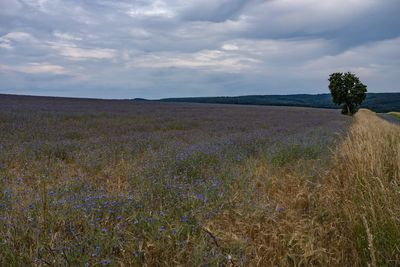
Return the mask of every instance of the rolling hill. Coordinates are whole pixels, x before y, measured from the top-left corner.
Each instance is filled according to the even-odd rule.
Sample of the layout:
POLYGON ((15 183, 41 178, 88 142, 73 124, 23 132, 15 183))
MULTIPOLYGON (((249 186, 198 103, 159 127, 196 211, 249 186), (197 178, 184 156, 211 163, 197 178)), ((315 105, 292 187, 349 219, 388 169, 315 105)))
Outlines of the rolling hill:
MULTIPOLYGON (((234 104, 251 105, 263 105, 286 106, 314 107, 319 108, 336 108, 336 106, 332 103, 330 94, 319 94, 315 95, 303 94, 296 94, 294 95, 253 95, 229 97, 200 97, 178 98, 169 98, 161 99, 162 102, 181 102, 204 103, 234 104)), ((400 93, 368 93, 366 99, 362 105, 363 108, 367 108, 377 112, 381 112, 400 111, 400 93)))

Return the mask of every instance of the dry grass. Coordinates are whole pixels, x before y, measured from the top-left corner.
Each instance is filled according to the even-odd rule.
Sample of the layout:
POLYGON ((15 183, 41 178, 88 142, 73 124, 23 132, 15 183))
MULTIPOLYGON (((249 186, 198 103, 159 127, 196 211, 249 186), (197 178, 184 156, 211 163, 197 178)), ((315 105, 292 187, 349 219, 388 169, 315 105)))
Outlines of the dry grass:
POLYGON ((249 185, 237 189, 236 204, 221 217, 209 223, 208 229, 221 239, 220 246, 225 248, 240 247, 244 248, 243 258, 237 264, 271 266, 367 266, 396 266, 400 264, 400 135, 400 128, 381 119, 368 110, 362 110, 354 117, 354 122, 347 136, 335 151, 334 160, 328 171, 320 171, 317 178, 301 172, 301 167, 310 168, 317 166, 316 162, 306 161, 299 161, 297 166, 284 166, 280 168, 268 167, 265 162, 251 163, 252 167, 251 173, 254 177, 254 194, 247 201, 237 196, 244 196, 241 192, 246 191, 249 185), (269 209, 275 209, 279 214, 270 213, 269 209))
POLYGON ((363 264, 395 266, 400 264, 400 159, 400 127, 380 119, 373 113, 367 110, 362 110, 356 115, 354 124, 348 136, 338 149, 335 160, 336 164, 325 187, 329 192, 326 196, 327 205, 331 203, 337 203, 334 210, 338 218, 342 219, 342 223, 345 230, 342 234, 342 238, 348 237, 350 242, 346 243, 349 251, 356 251, 358 256, 357 262, 363 264))

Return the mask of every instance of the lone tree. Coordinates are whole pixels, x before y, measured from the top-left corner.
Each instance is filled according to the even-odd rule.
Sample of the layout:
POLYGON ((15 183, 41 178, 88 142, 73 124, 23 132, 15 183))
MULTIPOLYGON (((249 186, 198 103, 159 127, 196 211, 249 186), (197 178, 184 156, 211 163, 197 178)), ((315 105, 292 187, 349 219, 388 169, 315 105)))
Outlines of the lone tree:
POLYGON ((346 73, 334 73, 330 75, 329 82, 329 89, 331 93, 333 102, 337 105, 342 105, 342 114, 351 115, 357 112, 358 108, 366 97, 367 86, 363 84, 355 74, 348 72, 346 73))

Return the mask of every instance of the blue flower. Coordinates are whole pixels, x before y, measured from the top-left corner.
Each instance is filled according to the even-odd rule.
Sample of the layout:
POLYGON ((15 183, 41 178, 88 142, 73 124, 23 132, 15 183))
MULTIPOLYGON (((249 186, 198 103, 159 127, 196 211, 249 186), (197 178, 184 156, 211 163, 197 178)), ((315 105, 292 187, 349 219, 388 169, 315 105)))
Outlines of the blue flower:
POLYGON ((91 255, 92 257, 96 257, 99 253, 100 251, 100 247, 98 246, 96 246, 95 250, 91 255))
POLYGON ((276 208, 276 212, 283 212, 285 209, 283 207, 279 206, 276 208))
POLYGON ((206 197, 202 194, 197 194, 196 197, 197 199, 203 201, 203 202, 207 202, 207 201, 206 197))
POLYGON ((103 260, 99 263, 103 266, 105 266, 111 264, 111 261, 109 260, 103 260))

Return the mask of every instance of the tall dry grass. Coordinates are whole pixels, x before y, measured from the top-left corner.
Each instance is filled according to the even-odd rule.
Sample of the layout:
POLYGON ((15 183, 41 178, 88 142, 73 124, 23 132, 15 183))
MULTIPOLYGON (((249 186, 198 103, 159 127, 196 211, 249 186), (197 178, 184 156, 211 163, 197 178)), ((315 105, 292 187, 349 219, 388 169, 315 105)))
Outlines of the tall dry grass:
POLYGON ((344 248, 347 247, 347 251, 351 251, 358 256, 356 262, 362 265, 369 264, 373 266, 398 266, 400 262, 400 127, 377 117, 375 113, 367 110, 362 110, 354 117, 355 121, 347 137, 338 148, 335 157, 335 165, 323 189, 326 193, 322 197, 328 209, 329 203, 333 204, 332 211, 340 219, 338 228, 343 230, 337 234, 343 239, 349 239, 344 248))
POLYGON ((209 223, 207 229, 220 239, 219 248, 227 250, 236 247, 242 249, 243 253, 241 259, 234 259, 237 265, 291 266, 400 266, 400 128, 377 117, 372 111, 361 110, 354 117, 354 121, 347 135, 334 152, 333 161, 327 170, 319 169, 319 162, 301 160, 295 164, 273 167, 259 159, 250 161, 245 172, 254 178, 252 184, 244 183, 235 190, 239 193, 231 198, 231 208, 226 210, 223 216, 209 223), (244 194, 246 190, 253 193, 244 194))

